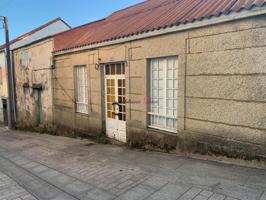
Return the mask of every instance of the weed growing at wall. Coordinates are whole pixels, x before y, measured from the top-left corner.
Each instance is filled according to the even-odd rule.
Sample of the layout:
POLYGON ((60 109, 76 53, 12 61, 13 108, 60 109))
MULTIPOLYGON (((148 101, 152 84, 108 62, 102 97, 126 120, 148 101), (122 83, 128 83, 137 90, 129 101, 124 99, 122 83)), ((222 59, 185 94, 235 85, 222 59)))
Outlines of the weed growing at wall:
POLYGON ((100 144, 110 144, 111 143, 109 139, 109 138, 106 137, 106 135, 102 135, 104 134, 97 136, 96 138, 96 142, 100 144))

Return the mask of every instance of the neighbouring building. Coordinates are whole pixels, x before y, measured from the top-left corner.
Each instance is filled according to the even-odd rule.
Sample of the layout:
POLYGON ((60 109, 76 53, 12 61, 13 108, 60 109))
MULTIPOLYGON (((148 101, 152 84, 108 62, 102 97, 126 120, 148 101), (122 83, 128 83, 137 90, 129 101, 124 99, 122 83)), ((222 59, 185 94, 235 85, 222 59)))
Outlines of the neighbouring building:
POLYGON ((6 71, 5 64, 6 66, 5 50, 0 50, 0 94, 1 98, 0 103, 0 122, 7 126, 7 117, 8 119, 7 112, 7 84, 6 75, 6 71))
MULTIPOLYGON (((45 127, 49 124, 50 126, 53 120, 52 115, 52 101, 51 72, 53 61, 52 61, 53 41, 52 36, 60 32, 65 31, 70 29, 70 26, 64 22, 61 18, 57 18, 11 41, 10 45, 12 65, 14 66, 15 76, 14 84, 15 90, 14 94, 16 101, 15 109, 16 123, 18 128, 31 128, 40 126, 45 127)), ((2 99, 0 106, 0 120, 4 122, 7 126, 7 109, 8 91, 6 75, 5 50, 5 45, 0 46, 0 57, 1 75, 0 92, 2 99)))
POLYGON ((202 153, 211 153, 249 159, 266 159, 266 0, 192 0, 148 0, 138 4, 116 12, 104 19, 78 27, 55 36, 54 40, 55 48, 54 54, 53 89, 54 121, 58 131, 65 134, 82 134, 95 135, 104 132, 110 137, 128 143, 133 146, 151 146, 170 150, 177 148, 202 153))

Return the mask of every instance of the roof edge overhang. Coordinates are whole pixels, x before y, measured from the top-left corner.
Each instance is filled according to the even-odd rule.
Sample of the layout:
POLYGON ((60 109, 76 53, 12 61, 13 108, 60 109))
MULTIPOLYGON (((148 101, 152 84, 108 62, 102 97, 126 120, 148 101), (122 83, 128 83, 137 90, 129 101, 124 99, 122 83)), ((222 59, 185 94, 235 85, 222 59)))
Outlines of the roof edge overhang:
POLYGON ((209 26, 237 20, 244 19, 257 16, 264 15, 266 14, 266 7, 264 6, 262 7, 257 7, 253 9, 249 10, 243 10, 239 12, 226 15, 222 15, 218 17, 213 17, 209 19, 205 19, 200 21, 197 21, 190 23, 178 25, 172 27, 168 27, 163 29, 155 30, 143 33, 137 34, 122 38, 97 43, 93 44, 83 45, 79 47, 75 47, 67 49, 65 49, 53 52, 54 57, 55 56, 83 51, 89 50, 101 47, 119 44, 122 43, 134 41, 162 35, 178 32, 209 26))
MULTIPOLYGON (((57 17, 59 18, 56 18, 52 20, 41 26, 34 29, 29 32, 26 33, 19 36, 14 39, 10 40, 9 43, 11 45, 20 41, 24 39, 24 38, 36 33, 37 32, 38 32, 59 21, 60 21, 70 28, 72 27, 64 21, 61 17, 57 17)), ((0 45, 0 49, 2 49, 6 48, 6 44, 5 43, 0 45)))
POLYGON ((51 35, 46 37, 45 37, 38 40, 36 40, 30 43, 16 47, 17 48, 9 49, 12 51, 16 51, 20 49, 21 49, 34 45, 42 42, 47 41, 53 40, 53 35, 51 35))

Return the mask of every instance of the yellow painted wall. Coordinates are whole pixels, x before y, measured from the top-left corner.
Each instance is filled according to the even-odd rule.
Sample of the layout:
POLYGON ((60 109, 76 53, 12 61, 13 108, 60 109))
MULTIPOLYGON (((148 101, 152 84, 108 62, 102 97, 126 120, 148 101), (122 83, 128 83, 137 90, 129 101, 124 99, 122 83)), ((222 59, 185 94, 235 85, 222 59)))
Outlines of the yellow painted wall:
POLYGON ((0 55, 0 63, 1 73, 0 92, 1 97, 6 97, 7 99, 8 95, 7 82, 6 74, 7 76, 6 72, 7 74, 6 69, 6 67, 5 52, 1 52, 0 55))

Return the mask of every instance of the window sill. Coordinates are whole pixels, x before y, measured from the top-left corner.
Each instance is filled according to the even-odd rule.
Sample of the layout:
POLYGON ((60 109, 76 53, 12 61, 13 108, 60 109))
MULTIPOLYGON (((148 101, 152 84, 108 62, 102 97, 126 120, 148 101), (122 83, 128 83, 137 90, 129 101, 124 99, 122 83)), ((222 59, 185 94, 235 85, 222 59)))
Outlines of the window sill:
POLYGON ((173 136, 177 136, 177 131, 173 131, 161 128, 150 126, 148 126, 148 132, 152 132, 150 131, 156 132, 162 134, 173 136))
POLYGON ((88 113, 74 112, 78 115, 84 116, 88 117, 89 115, 89 113, 88 113))

